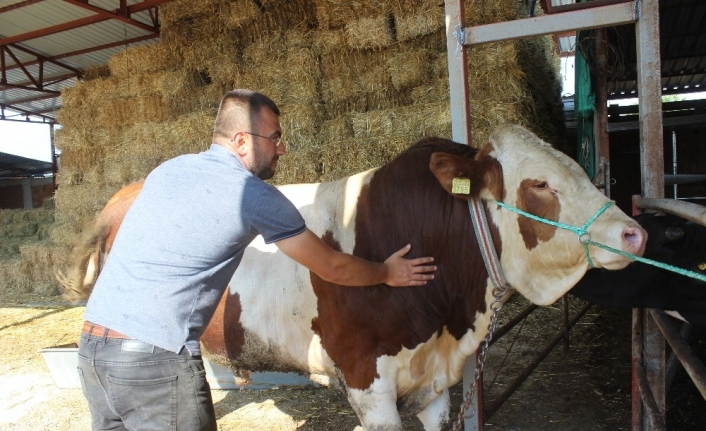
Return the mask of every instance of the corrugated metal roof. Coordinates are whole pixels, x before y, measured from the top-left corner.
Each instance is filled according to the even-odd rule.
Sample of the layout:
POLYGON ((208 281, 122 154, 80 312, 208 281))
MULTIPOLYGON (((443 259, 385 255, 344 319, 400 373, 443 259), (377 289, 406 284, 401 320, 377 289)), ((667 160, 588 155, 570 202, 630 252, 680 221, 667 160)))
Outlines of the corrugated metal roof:
MULTIPOLYGON (((686 93, 697 91, 706 91, 706 0, 663 0, 659 2, 660 12, 660 43, 662 78, 662 91, 664 95, 686 93)), ((629 97, 637 97, 637 84, 635 32, 634 25, 608 28, 608 99, 617 99, 629 97)), ((576 48, 574 34, 557 35, 557 44, 562 55, 572 55, 576 48)), ((543 3, 543 8, 549 12, 560 12, 572 7, 573 0, 552 0, 549 4, 543 3)), ((610 0, 601 0, 605 5, 610 0)))
POLYGON ((159 35, 159 24, 156 20, 158 5, 170 0, 126 0, 127 10, 120 10, 121 0, 0 0, 0 57, 2 61, 2 78, 0 82, 0 119, 13 119, 54 122, 61 103, 59 92, 64 88, 73 86, 86 70, 94 66, 107 64, 110 58, 127 47, 157 43, 159 35))
MULTIPOLYGON (((706 91, 706 0, 663 0, 659 2, 660 14, 660 46, 662 91, 663 95, 687 93, 698 91, 706 91)), ((608 29, 608 99, 616 99, 630 97, 637 97, 637 51, 634 25, 627 25, 608 29)))
POLYGON ((43 177, 53 173, 53 169, 52 162, 31 159, 15 155, 0 152, 0 179, 8 179, 34 177, 43 177))

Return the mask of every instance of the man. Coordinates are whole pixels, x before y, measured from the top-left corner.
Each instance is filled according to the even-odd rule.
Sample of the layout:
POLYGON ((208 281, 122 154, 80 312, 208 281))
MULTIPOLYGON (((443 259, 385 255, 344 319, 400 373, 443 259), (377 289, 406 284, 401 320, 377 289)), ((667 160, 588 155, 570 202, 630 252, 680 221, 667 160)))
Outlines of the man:
POLYGON ((247 90, 233 90, 223 97, 215 123, 212 147, 202 153, 179 156, 160 165, 146 179, 143 187, 124 219, 87 305, 79 350, 79 373, 92 416, 93 430, 216 430, 215 414, 199 348, 199 340, 242 257, 245 248, 258 234, 285 254, 325 279, 340 285, 363 286, 385 283, 394 286, 420 286, 433 278, 432 258, 403 259, 410 247, 406 246, 381 263, 375 263, 333 250, 307 228, 297 209, 273 186, 262 181, 273 177, 279 156, 285 153, 277 105, 266 96, 247 90))

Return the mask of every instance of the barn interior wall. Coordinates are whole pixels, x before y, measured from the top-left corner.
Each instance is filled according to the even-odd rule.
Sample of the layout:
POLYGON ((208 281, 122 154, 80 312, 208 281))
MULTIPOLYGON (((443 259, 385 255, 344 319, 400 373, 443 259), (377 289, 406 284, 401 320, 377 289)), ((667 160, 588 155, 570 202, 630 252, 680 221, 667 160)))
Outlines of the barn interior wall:
MULTIPOLYGON (((433 0, 364 0, 347 3, 339 0, 203 0, 199 1, 175 0, 160 6, 161 36, 159 44, 130 48, 113 57, 108 64, 89 71, 85 80, 62 92, 61 128, 56 134, 56 147, 62 150, 62 168, 57 177, 56 221, 50 235, 55 244, 66 247, 119 187, 146 176, 155 166, 179 154, 202 151, 209 146, 213 122, 221 96, 232 88, 249 88, 265 93, 278 103, 288 153, 279 161, 275 184, 328 181, 382 165, 419 138, 431 135, 451 137, 444 3, 433 0)), ((549 36, 525 40, 484 45, 470 50, 468 62, 474 142, 482 144, 494 126, 508 122, 521 123, 561 149, 563 132, 560 92, 559 60, 549 36)), ((524 4, 515 0, 466 0, 467 26, 515 19, 526 14, 524 4)))
MULTIPOLYGON (((615 184, 611 186, 611 197, 623 211, 629 214, 632 212, 632 196, 641 194, 640 147, 638 130, 630 130, 610 133, 610 151, 611 177, 615 180, 615 184)), ((672 174, 672 132, 676 132, 677 174, 706 174, 706 126, 702 125, 692 126, 670 126, 664 128, 663 142, 665 174, 672 174)), ((677 186, 677 198, 702 205, 706 204, 706 182, 683 184, 677 186)), ((666 185, 664 191, 664 198, 674 198, 672 185, 666 185)))
POLYGON ((44 200, 52 197, 54 192, 53 178, 27 178, 16 180, 0 180, 0 210, 5 209, 25 209, 38 208, 42 207, 44 200), (28 205, 31 201, 31 207, 28 205))
POLYGON ((10 184, 12 185, 0 186, 0 209, 17 209, 24 208, 23 187, 21 184, 10 184))

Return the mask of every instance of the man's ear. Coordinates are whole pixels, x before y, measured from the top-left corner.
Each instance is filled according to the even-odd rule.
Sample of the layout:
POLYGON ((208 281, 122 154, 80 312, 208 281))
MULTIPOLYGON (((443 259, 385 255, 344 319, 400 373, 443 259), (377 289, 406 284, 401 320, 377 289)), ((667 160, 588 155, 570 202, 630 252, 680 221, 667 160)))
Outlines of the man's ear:
POLYGON ((243 132, 237 132, 234 136, 230 143, 234 151, 241 157, 245 157, 250 151, 248 144, 249 140, 245 139, 247 135, 243 132))
POLYGON ((447 192, 460 199, 469 200, 478 196, 484 188, 489 188, 490 193, 497 199, 501 199, 502 189, 502 169, 499 163, 492 157, 484 156, 481 160, 477 160, 444 152, 436 152, 431 155, 430 162, 430 169, 436 177, 441 185, 447 192))

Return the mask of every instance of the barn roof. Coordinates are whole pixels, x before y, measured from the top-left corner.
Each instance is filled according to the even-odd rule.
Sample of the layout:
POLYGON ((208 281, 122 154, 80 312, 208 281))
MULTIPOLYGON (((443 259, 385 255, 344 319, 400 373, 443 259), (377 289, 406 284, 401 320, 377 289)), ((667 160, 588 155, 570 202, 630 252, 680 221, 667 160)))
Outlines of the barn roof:
POLYGON ((15 155, 0 152, 0 180, 7 179, 34 177, 45 177, 53 172, 52 162, 31 159, 15 155))
POLYGON ((60 93, 62 89, 73 86, 90 67, 106 64, 110 57, 130 46, 136 46, 156 43, 159 36, 158 5, 169 0, 0 0, 0 60, 2 76, 0 83, 0 119, 24 119, 29 115, 32 121, 56 122, 57 112, 61 107, 60 93))

